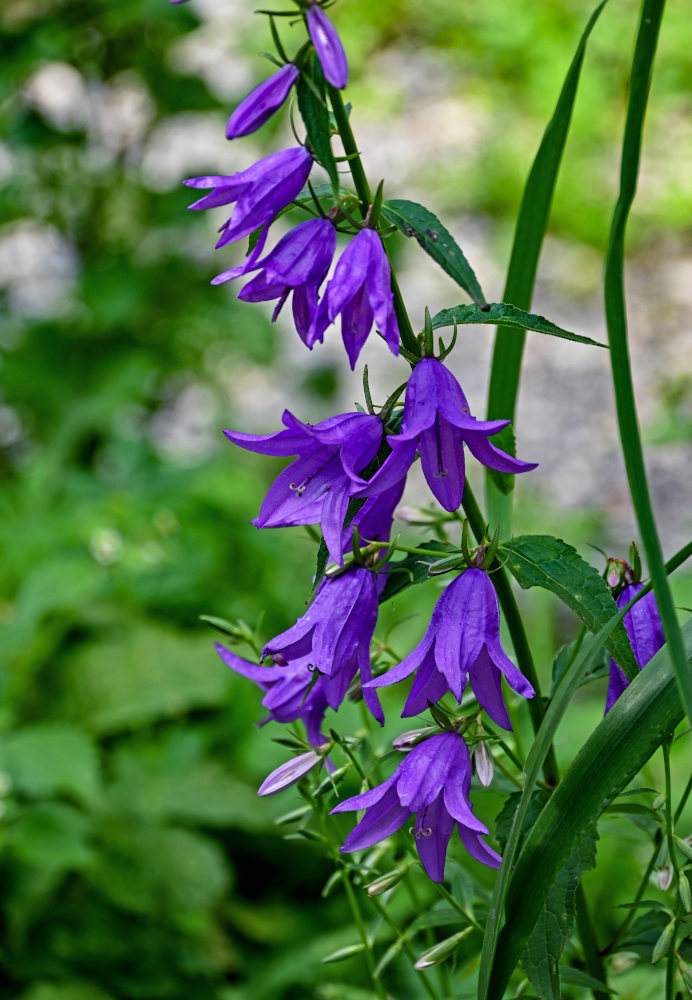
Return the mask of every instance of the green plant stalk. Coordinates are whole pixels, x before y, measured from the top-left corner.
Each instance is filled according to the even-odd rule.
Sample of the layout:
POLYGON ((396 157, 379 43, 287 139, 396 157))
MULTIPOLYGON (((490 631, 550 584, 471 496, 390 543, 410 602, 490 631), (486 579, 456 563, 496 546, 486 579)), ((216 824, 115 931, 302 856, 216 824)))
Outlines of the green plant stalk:
MULTIPOLYGON (((348 157, 348 164, 361 204, 361 213, 364 219, 372 200, 372 196, 360 155, 340 91, 329 85, 328 90, 330 100, 339 132, 345 152, 348 157)), ((391 272, 391 284, 394 295, 394 307, 404 348, 417 355, 419 351, 416 337, 412 328, 399 286, 392 267, 391 272)), ((382 243, 389 259, 388 247, 382 243)))
MULTIPOLYGON (((525 185, 515 231, 503 299, 522 309, 530 309, 538 262, 547 226, 550 209, 567 135, 588 38, 605 4, 605 0, 593 12, 582 35, 566 77, 553 114, 545 131, 525 185)), ((495 340, 488 395, 487 419, 510 419, 514 421, 525 338, 525 333, 498 326, 495 340)), ((512 493, 504 494, 498 489, 490 475, 486 473, 486 493, 488 509, 493 523, 501 524, 508 536, 511 527, 512 493)))
MULTIPOLYGON (((607 983, 607 973, 602 959, 598 949, 595 929, 591 918, 585 893, 581 880, 577 886, 576 897, 576 919, 577 933, 582 946, 587 971, 594 978, 607 983)), ((597 989, 592 989, 594 1000, 609 1000, 609 994, 597 989)))
MULTIPOLYGON (((414 966, 417 959, 416 953, 412 945, 405 932, 402 931, 391 916, 386 908, 377 897, 373 897, 372 902, 384 920, 394 932, 403 949, 414 966)), ((437 991, 429 980, 424 971, 420 970, 415 970, 420 978, 429 996, 434 1000, 440 1000, 439 995, 437 991)))
POLYGON ((617 418, 626 470, 638 526, 646 556, 665 636, 670 648, 673 667, 686 714, 692 725, 692 673, 687 663, 680 630, 669 584, 666 575, 649 492, 639 431, 629 355, 624 283, 624 246, 627 221, 636 190, 644 121, 659 31, 664 9, 664 0, 643 0, 632 66, 630 90, 622 149, 620 188, 612 220, 606 257, 604 286, 605 308, 617 418))
POLYGON ((688 799, 692 791, 692 774, 688 780, 688 781, 680 801, 674 815, 674 823, 678 822, 682 814, 688 799))

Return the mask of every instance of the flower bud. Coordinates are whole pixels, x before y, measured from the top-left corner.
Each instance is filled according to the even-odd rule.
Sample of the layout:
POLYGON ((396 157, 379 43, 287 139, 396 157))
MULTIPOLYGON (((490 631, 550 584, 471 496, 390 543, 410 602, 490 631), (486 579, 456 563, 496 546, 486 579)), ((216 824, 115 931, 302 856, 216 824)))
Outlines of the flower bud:
POLYGON ((684 909, 686 913, 692 912, 692 893, 689 881, 684 871, 679 873, 678 891, 684 909))
POLYGON ((292 63, 287 63, 250 93, 233 112, 229 119, 226 130, 226 138, 231 139, 246 135, 255 131, 269 119, 283 103, 299 74, 297 67, 292 63))
POLYGON ((672 943, 675 933, 676 925, 673 919, 666 926, 655 944, 652 955, 652 964, 655 964, 663 958, 667 953, 672 943))
POLYGON ((300 781, 317 764, 322 761, 322 754, 312 750, 287 761, 268 775, 258 790, 258 795, 263 796, 275 794, 300 781))
POLYGON ((395 738, 392 742, 392 747, 397 750, 405 752, 411 749, 423 740, 428 737, 439 731, 437 726, 430 726, 409 731, 395 738))
POLYGON ((481 742, 476 745, 474 752, 474 759, 476 768, 476 772, 481 785, 487 787, 491 784, 494 774, 494 762, 487 742, 481 742))
POLYGON ((672 865, 667 865, 657 870, 657 883, 660 890, 665 891, 670 887, 673 877, 673 869, 672 865))
POLYGON ((418 971, 424 970, 440 963, 453 953, 459 943, 470 934, 473 928, 469 927, 444 940, 431 948, 422 953, 413 966, 418 971))
POLYGON ((365 886, 368 896, 373 897, 381 894, 397 885, 406 874, 410 865, 405 866, 405 867, 393 870, 383 875, 365 886))

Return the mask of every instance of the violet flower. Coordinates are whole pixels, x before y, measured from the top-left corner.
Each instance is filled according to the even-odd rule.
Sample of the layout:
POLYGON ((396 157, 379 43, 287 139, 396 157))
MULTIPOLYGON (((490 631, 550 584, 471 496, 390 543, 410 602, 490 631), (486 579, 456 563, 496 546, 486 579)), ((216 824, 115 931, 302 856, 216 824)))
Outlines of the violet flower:
POLYGON ((313 0, 306 13, 308 31, 320 61, 326 80, 333 86, 342 90, 347 85, 348 70, 346 58, 343 46, 336 30, 320 5, 313 0))
POLYGON ((377 454, 383 435, 383 425, 377 416, 356 412, 337 415, 313 425, 303 424, 286 409, 282 418, 286 429, 270 435, 254 435, 223 431, 231 442, 250 451, 275 456, 298 455, 297 459, 279 474, 267 493, 258 516, 253 522, 258 528, 320 523, 331 558, 342 564, 344 522, 350 497, 356 488, 358 476, 377 454))
POLYGON ((265 693, 262 704, 270 713, 259 722, 260 727, 271 720, 286 724, 300 719, 306 727, 308 741, 314 746, 321 746, 327 738, 319 731, 328 705, 324 687, 326 679, 317 675, 309 662, 309 656, 297 658, 289 662, 278 656, 274 657, 275 665, 266 667, 248 662, 217 642, 215 647, 224 663, 237 673, 255 682, 265 693))
POLYGON ((263 259, 259 260, 255 249, 242 267, 224 272, 213 279, 212 284, 216 285, 255 270, 260 271, 240 291, 238 298, 249 302, 267 301, 275 298, 279 300, 272 316, 272 323, 276 319, 289 294, 293 291, 293 315, 297 331, 306 346, 312 348, 314 341, 310 336, 311 325, 317 310, 318 291, 328 272, 336 245, 336 231, 332 222, 323 217, 302 222, 285 235, 263 259))
POLYGON ((407 384, 401 433, 386 438, 392 450, 381 468, 356 495, 367 496, 389 487, 406 476, 418 449, 424 475, 432 492, 444 509, 455 512, 461 504, 465 480, 464 443, 478 460, 488 467, 506 473, 521 473, 535 468, 537 463, 519 461, 493 445, 488 438, 509 424, 509 420, 480 421, 470 415, 468 402, 457 381, 440 360, 425 357, 415 367, 407 384))
POLYGON ((370 683, 370 687, 387 686, 402 680, 419 668, 401 717, 410 717, 425 711, 429 704, 438 701, 449 689, 460 703, 468 678, 478 701, 496 723, 509 731, 511 725, 501 690, 501 675, 504 674, 511 688, 526 698, 534 697, 535 692, 531 685, 502 649, 499 632, 500 625, 497 595, 487 573, 480 568, 468 568, 447 586, 438 600, 425 636, 412 652, 391 670, 370 683))
POLYGON ((211 192, 188 207, 195 210, 213 208, 236 203, 232 217, 223 226, 217 248, 248 235, 256 229, 272 221, 274 217, 300 193, 308 177, 313 161, 309 152, 302 145, 291 149, 277 151, 262 159, 247 169, 229 176, 211 175, 189 179, 183 182, 187 186, 200 189, 213 188, 211 192))
POLYGON ((299 74, 298 68, 292 63, 287 63, 250 93, 241 103, 230 116, 226 130, 226 136, 229 140, 252 133, 261 127, 276 111, 282 105, 299 74))
POLYGON ((380 724, 384 724, 384 716, 376 693, 366 687, 371 678, 370 646, 377 620, 378 596, 375 575, 363 567, 357 566, 335 577, 326 577, 319 586, 314 600, 306 612, 293 626, 270 641, 263 650, 263 655, 271 655, 290 665, 298 661, 317 671, 323 682, 322 690, 327 703, 332 709, 337 710, 358 670, 363 684, 363 696, 367 707, 380 724))
MULTIPOLYGON (((635 658, 640 670, 647 664, 664 644, 665 638, 654 594, 650 591, 634 605, 624 616, 624 623, 633 651, 635 658)), ((619 666, 611 658, 610 663, 610 676, 605 711, 609 711, 628 685, 629 681, 619 666)), ((642 590, 642 583, 635 583, 625 587, 616 599, 617 606, 620 610, 642 590)))
POLYGON ((310 335, 312 342, 322 339, 327 326, 341 313, 342 335, 352 370, 374 322, 395 355, 399 353, 399 333, 393 305, 394 297, 391 287, 390 267, 380 237, 374 230, 366 228, 360 231, 348 245, 340 257, 314 320, 310 335))
POLYGON ((502 858, 481 839, 489 830, 474 816, 468 797, 471 780, 471 764, 464 740, 456 732, 446 732, 434 736, 413 747, 390 778, 375 788, 346 800, 335 807, 332 813, 366 808, 366 814, 346 839, 341 851, 348 852, 370 847, 394 833, 415 814, 413 831, 419 857, 429 877, 438 883, 443 880, 447 848, 456 822, 464 848, 478 861, 497 869, 502 858))

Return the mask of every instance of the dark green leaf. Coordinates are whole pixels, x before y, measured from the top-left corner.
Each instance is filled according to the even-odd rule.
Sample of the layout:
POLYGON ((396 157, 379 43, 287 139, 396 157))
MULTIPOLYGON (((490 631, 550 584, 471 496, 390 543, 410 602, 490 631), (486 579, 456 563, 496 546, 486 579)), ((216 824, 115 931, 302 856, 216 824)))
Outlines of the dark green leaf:
MULTIPOLYGON (((547 227, 551 204, 570 124, 588 38, 605 4, 603 0, 591 15, 581 36, 566 76, 552 116, 545 130, 525 186, 516 226, 503 298, 522 309, 529 309, 531 302, 539 258, 547 227)), ((525 334, 504 326, 497 327, 488 394, 488 419, 514 419, 525 334)), ((513 488, 513 476, 505 473, 509 491, 513 488)), ((493 494, 495 477, 488 482, 489 496, 493 494)), ((481 981, 485 980, 486 971, 482 970, 481 981)))
POLYGON ((430 556, 417 554, 413 555, 408 555, 403 559, 389 563, 387 569, 387 581, 380 597, 380 603, 387 601, 411 585, 421 583, 429 578, 429 569, 432 564, 439 560, 442 553, 456 551, 453 546, 436 540, 430 540, 415 547, 430 550, 430 556))
POLYGON ((593 346, 607 347, 607 345, 581 335, 563 329, 540 315, 531 314, 509 303, 491 303, 482 309, 475 305, 464 304, 439 311, 432 319, 433 328, 437 329, 458 324, 472 324, 501 325, 508 328, 542 333, 563 339, 593 346))
POLYGON ((335 192, 340 188, 336 162, 331 148, 330 135, 331 127, 325 92, 325 81, 320 62, 313 51, 307 58, 296 84, 298 107, 306 129, 308 143, 317 158, 329 175, 335 192), (312 86, 305 80, 305 75, 309 76, 312 86))
POLYGON ((596 865, 596 849, 597 833, 595 823, 585 833, 558 873, 545 899, 537 920, 523 950, 521 960, 527 976, 539 995, 545 1000, 560 1000, 560 957, 572 933, 576 917, 576 892, 581 876, 596 865))
POLYGON ((617 995, 617 991, 611 988, 606 984, 581 970, 570 966, 562 966, 560 970, 562 981, 566 983, 584 987, 593 991, 599 991, 614 995, 617 995))
POLYGON ((11 736, 6 742, 2 756, 2 765, 8 772, 17 788, 26 795, 36 798, 67 794, 89 804, 93 802, 98 794, 100 781, 98 755, 92 739, 80 728, 64 725, 41 724, 27 727, 11 736))
MULTIPOLYGON (((500 846, 501 853, 503 851, 509 838, 514 818, 522 792, 513 792, 507 799, 495 820, 494 834, 500 846)), ((532 793, 522 824, 518 842, 521 847, 526 835, 542 810, 547 800, 547 793, 539 789, 532 793)))
MULTIPOLYGON (((567 669, 569 664, 576 654, 576 641, 560 648, 554 658, 552 666, 550 694, 552 694, 567 669)), ((609 659, 604 650, 603 655, 595 660, 593 666, 582 679, 581 685, 584 685, 609 674, 609 659)))
MULTIPOLYGON (((572 546, 551 536, 527 535, 520 536, 501 546, 501 557, 508 559, 507 566, 523 589, 539 586, 550 591, 575 612, 585 626, 594 634, 618 611, 609 588, 598 572, 578 554, 572 546)), ((607 640, 606 647, 630 679, 637 675, 638 670, 624 626, 621 622, 607 640)))
POLYGON ((401 199, 383 202, 381 215, 407 237, 414 237, 427 254, 433 258, 453 280, 463 288, 478 306, 485 304, 485 298, 474 272, 454 238, 432 212, 418 203, 401 199))

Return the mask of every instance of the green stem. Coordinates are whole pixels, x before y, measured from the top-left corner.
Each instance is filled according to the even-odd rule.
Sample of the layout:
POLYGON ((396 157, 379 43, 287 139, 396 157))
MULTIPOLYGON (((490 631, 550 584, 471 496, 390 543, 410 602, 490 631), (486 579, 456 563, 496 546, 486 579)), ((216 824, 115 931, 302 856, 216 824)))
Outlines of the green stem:
MULTIPOLYGON (((577 932, 583 949, 586 969, 591 976, 605 983, 607 975, 604 964, 598 950, 595 931, 590 915, 587 900, 581 881, 577 887, 576 900, 576 914, 577 932)), ((609 995, 598 989, 593 989, 594 1000, 609 1000, 609 995)))
POLYGON ((665 784, 665 830, 670 860, 675 876, 675 889, 678 890, 680 876, 680 872, 674 839, 672 804, 672 788, 670 762, 670 742, 666 739, 661 746, 664 764, 665 784))
MULTIPOLYGON (((377 897, 373 897, 372 902, 386 923, 391 927, 404 950, 414 966, 417 959, 416 953, 407 936, 399 927, 389 913, 387 909, 380 901, 377 897)), ((434 1000, 440 1000, 439 995, 423 971, 416 969, 428 995, 434 1000)))
MULTIPOLYGON (((369 207, 372 202, 372 195, 355 139, 340 91, 329 85, 328 91, 337 126, 344 148, 355 187, 360 200, 361 217, 365 218, 369 207)), ((418 343, 412 327, 394 271, 392 266, 391 271, 391 285, 394 296, 394 307, 403 346, 415 355, 419 354, 418 343)), ((391 258, 387 246, 383 243, 384 248, 391 263, 391 258)))
POLYGON ((654 849, 632 904, 624 920, 607 946, 602 951, 603 956, 609 954, 615 950, 616 946, 621 939, 632 922, 636 914, 636 904, 642 899, 647 888, 650 877, 654 869, 660 846, 662 835, 660 829, 656 831, 654 839, 654 849))
POLYGON ((650 497, 638 424, 629 354, 624 282, 624 246, 627 221, 636 191, 643 127, 659 31, 664 9, 664 0, 643 0, 630 80, 630 90, 623 142, 619 193, 612 220, 606 259, 604 284, 605 308, 618 426, 632 500, 664 631, 684 708, 692 724, 692 675, 688 666, 673 600, 665 569, 650 497))
POLYGON ((674 815, 674 823, 677 824, 684 809, 688 799, 692 791, 692 774, 688 780, 688 781, 678 806, 674 815))

